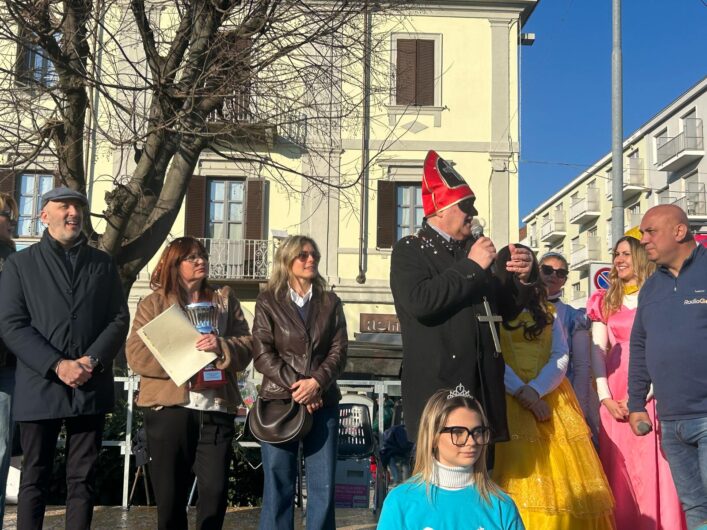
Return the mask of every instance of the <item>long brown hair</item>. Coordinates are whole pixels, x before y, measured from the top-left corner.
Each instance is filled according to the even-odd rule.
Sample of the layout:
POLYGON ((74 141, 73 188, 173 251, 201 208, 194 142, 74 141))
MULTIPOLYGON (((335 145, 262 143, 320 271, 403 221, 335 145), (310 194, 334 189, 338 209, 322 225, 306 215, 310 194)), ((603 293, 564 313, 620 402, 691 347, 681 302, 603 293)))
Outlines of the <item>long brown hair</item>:
POLYGON ((636 277, 639 290, 645 281, 655 270, 655 264, 649 260, 643 247, 638 240, 630 236, 624 236, 617 241, 612 250, 612 267, 609 276, 610 286, 602 302, 602 312, 605 318, 607 318, 618 311, 622 306, 624 294, 624 283, 619 279, 617 270, 613 263, 619 244, 626 241, 630 247, 632 264, 636 277))
MULTIPOLYGON (((553 323, 554 318, 548 306, 546 290, 540 278, 538 261, 535 254, 531 252, 532 261, 530 278, 536 279, 526 290, 523 297, 513 310, 503 315, 503 326, 507 329, 511 330, 523 327, 524 338, 529 341, 537 339, 546 327, 553 323), (508 322, 517 318, 523 309, 528 310, 533 318, 533 324, 520 323, 514 327, 508 322)), ((497 277, 506 287, 509 292, 515 289, 513 274, 506 271, 506 264, 511 258, 510 248, 506 246, 499 251, 496 259, 497 277)), ((516 244, 517 248, 531 249, 523 245, 516 244)))
MULTIPOLYGON (((321 256, 318 246, 312 238, 302 235, 294 235, 287 238, 281 242, 275 254, 271 275, 266 288, 278 296, 284 296, 288 291, 291 267, 293 263, 306 244, 311 245, 314 251, 321 256)), ((326 289, 326 282, 319 272, 317 267, 317 275, 312 281, 312 293, 314 297, 322 297, 326 289)))
MULTIPOLYGON (((166 296, 177 295, 180 303, 184 303, 186 295, 179 281, 179 265, 191 252, 196 251, 204 256, 208 256, 206 249, 200 241, 192 237, 186 236, 172 240, 165 248, 161 256, 157 266, 153 272, 150 279, 150 288, 153 290, 163 290, 166 296)), ((200 298, 206 299, 210 299, 213 294, 213 290, 209 285, 205 279, 199 289, 200 298)))
MULTIPOLYGON (((488 422, 482 407, 477 400, 472 397, 455 396, 450 398, 450 389, 436 391, 428 400, 422 413, 417 439, 413 474, 411 481, 426 484, 428 491, 433 480, 434 462, 437 458, 437 449, 442 429, 446 426, 447 419, 451 412, 459 408, 465 408, 478 413, 484 426, 488 426, 488 422)), ((490 502, 490 494, 500 495, 501 490, 490 478, 486 465, 488 445, 483 445, 479 457, 473 467, 474 482, 480 494, 485 501, 490 502)))

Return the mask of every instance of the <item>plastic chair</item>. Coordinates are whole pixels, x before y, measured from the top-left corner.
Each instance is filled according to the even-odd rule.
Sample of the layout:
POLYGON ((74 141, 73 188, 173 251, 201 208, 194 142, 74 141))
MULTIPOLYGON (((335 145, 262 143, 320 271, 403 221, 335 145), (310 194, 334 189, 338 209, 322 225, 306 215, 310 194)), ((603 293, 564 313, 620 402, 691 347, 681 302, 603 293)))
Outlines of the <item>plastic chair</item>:
POLYGON ((373 432, 371 419, 374 403, 370 397, 357 394, 344 394, 339 404, 339 423, 337 456, 339 460, 354 459, 369 459, 373 456, 376 466, 376 470, 373 511, 376 517, 380 516, 380 511, 387 492, 387 474, 381 462, 377 440, 373 432))

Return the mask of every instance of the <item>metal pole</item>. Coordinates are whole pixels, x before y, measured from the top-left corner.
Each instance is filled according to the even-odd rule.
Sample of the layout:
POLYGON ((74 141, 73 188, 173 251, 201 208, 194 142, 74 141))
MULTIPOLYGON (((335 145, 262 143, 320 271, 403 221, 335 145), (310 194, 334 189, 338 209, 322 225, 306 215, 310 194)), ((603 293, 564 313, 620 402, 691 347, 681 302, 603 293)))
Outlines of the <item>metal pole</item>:
POLYGON ((364 10, 363 74, 363 111, 361 161, 361 178, 360 187, 361 191, 360 204, 359 272, 356 278, 357 283, 362 284, 366 282, 367 263, 368 225, 368 198, 370 143, 370 83, 371 73, 372 19, 371 8, 367 1, 364 10))
POLYGON ((621 21, 621 0, 612 0, 612 29, 613 37, 612 60, 612 224, 612 245, 624 234, 623 175, 623 135, 622 112, 622 74, 621 21))

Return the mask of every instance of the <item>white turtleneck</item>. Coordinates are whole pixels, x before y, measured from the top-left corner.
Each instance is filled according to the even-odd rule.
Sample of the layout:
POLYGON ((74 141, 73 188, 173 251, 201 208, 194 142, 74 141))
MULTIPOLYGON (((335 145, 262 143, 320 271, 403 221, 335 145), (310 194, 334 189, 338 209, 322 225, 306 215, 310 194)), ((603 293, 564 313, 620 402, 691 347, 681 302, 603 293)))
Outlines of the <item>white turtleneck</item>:
POLYGON ((431 483, 445 490, 458 490, 474 484, 473 465, 467 466, 445 466, 435 459, 432 479, 431 483))

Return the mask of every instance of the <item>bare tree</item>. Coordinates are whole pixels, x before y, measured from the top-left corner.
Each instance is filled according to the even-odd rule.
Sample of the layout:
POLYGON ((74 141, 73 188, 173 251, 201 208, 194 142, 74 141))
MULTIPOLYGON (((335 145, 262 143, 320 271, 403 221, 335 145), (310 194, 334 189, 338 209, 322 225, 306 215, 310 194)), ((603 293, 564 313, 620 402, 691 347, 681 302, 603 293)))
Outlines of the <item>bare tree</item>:
MULTIPOLYGON (((97 149, 110 149, 126 158, 118 163, 113 185, 106 195, 106 210, 86 218, 84 229, 93 244, 116 257, 126 291, 169 234, 200 156, 206 148, 227 157, 255 160, 272 167, 282 176, 293 169, 278 166, 266 152, 277 138, 311 151, 330 149, 331 127, 341 127, 342 120, 357 114, 362 99, 361 80, 362 59, 366 48, 363 30, 368 1, 275 0, 5 0, 0 29, 0 128, 0 144, 7 166, 17 171, 30 166, 52 168, 64 185, 86 193, 97 149), (317 97, 323 88, 331 92, 328 98, 317 97)), ((387 70, 379 77, 387 91, 387 70)), ((353 186, 355 182, 338 182, 338 186, 353 186)), ((367 46, 381 44, 374 38, 367 46)))

